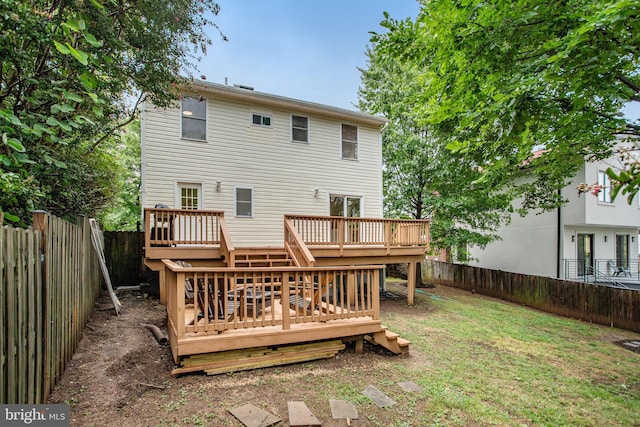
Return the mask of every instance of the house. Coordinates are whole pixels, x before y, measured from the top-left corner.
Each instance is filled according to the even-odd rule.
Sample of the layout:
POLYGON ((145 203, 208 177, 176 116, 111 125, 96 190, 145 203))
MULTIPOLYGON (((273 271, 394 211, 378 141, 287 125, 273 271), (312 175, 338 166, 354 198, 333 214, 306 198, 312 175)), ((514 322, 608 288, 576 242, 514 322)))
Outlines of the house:
MULTIPOLYGON (((618 159, 612 158, 597 162, 586 162, 569 185, 562 189, 562 196, 568 199, 568 203, 554 211, 543 213, 530 213, 523 217, 514 213, 510 223, 498 230, 501 240, 490 243, 485 249, 471 248, 469 253, 473 259, 470 264, 486 268, 548 277, 605 282, 612 281, 638 280, 638 233, 640 229, 640 204, 636 197, 630 205, 622 194, 612 201, 610 182, 605 172, 609 167, 618 164, 618 159), (582 183, 597 183, 599 191, 580 193, 577 188, 582 183)), ((619 146, 629 145, 621 141, 619 146)))
POLYGON ((226 221, 235 244, 241 246, 282 246, 282 223, 284 214, 348 216, 382 218, 381 130, 386 124, 386 119, 353 111, 275 96, 246 88, 199 82, 194 82, 174 109, 164 110, 145 105, 142 111, 142 203, 146 208, 160 204, 179 209, 212 209, 224 211, 226 221))
POLYGON ((142 108, 142 195, 145 229, 145 264, 160 275, 160 300, 167 306, 169 339, 176 364, 198 354, 335 339, 354 340, 359 349, 364 337, 399 354, 408 351, 408 343, 381 325, 379 298, 384 265, 390 262, 410 264, 409 303, 413 303, 416 264, 424 259, 429 240, 429 221, 382 219, 382 170, 381 133, 386 125, 385 118, 264 93, 242 86, 238 87, 194 81, 185 86, 178 103, 164 110, 147 103, 142 108))

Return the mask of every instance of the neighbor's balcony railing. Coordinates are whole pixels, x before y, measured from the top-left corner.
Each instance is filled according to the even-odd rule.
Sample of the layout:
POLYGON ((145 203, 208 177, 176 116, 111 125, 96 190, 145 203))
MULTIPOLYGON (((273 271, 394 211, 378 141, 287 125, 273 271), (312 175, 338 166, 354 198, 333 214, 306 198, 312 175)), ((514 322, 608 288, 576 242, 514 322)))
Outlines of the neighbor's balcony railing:
POLYGON ((379 246, 388 248, 406 246, 424 246, 429 247, 430 220, 416 220, 382 219, 351 217, 326 217, 318 216, 286 215, 285 219, 290 221, 306 245, 311 246, 337 246, 341 248, 345 246, 379 246))
POLYGON ((597 259, 591 264, 584 260, 574 259, 565 259, 565 279, 585 281, 614 280, 640 280, 640 276, 639 263, 637 259, 623 259, 619 260, 611 259, 597 259))
POLYGON ((305 268, 289 267, 253 269, 242 268, 184 267, 169 260, 164 260, 167 295, 166 305, 169 319, 170 333, 179 339, 189 336, 212 335, 231 329, 249 329, 270 326, 277 326, 286 331, 295 323, 325 323, 331 320, 365 318, 380 319, 379 292, 380 266, 364 266, 333 268, 325 267, 305 268))

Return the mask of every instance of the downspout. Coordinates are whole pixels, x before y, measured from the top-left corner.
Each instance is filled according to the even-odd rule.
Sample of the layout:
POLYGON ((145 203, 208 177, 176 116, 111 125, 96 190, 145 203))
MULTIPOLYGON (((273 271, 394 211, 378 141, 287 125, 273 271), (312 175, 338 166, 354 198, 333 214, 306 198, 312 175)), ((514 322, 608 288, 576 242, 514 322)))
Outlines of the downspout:
MULTIPOLYGON (((562 227, 562 209, 561 204, 557 209, 557 249, 556 247, 557 253, 557 267, 556 278, 560 279, 561 272, 562 254, 562 233, 561 235, 562 227)), ((558 192, 558 194, 561 198, 562 195, 561 188, 558 192)))

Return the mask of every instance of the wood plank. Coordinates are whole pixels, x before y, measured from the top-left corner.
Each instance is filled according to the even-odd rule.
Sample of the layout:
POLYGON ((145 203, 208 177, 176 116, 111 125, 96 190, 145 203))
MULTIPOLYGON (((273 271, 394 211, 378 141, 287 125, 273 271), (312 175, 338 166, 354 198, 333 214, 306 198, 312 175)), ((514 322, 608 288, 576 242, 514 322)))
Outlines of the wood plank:
POLYGON ((334 400, 330 399, 329 403, 333 419, 344 419, 351 420, 358 419, 358 412, 354 405, 348 401, 342 400, 334 400))
POLYGON ((247 404, 236 408, 229 409, 229 412, 247 427, 267 427, 278 423, 282 420, 280 418, 252 404, 247 404))
POLYGON ((173 374, 201 371, 205 371, 209 374, 238 371, 270 366, 274 366, 331 357, 344 350, 345 346, 339 339, 334 341, 287 346, 273 349, 261 348, 200 355, 191 356, 183 360, 180 368, 172 369, 173 374))
POLYGON ((391 399, 391 398, 381 391, 372 385, 369 385, 360 393, 372 400, 377 406, 382 407, 394 406, 397 403, 391 399))
POLYGON ((300 401, 290 401, 287 402, 289 418, 289 425, 293 427, 296 426, 321 426, 321 424, 317 417, 311 412, 304 402, 300 401))

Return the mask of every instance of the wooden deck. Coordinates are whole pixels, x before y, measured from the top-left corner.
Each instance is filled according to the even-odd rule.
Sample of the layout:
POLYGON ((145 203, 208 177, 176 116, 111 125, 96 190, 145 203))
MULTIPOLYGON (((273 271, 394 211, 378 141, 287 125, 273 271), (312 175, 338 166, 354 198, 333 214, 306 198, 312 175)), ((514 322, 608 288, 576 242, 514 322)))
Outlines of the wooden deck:
POLYGON ((415 275, 415 263, 423 260, 429 241, 429 221, 329 217, 285 216, 283 248, 235 248, 225 223, 223 212, 162 209, 145 209, 145 264, 160 273, 160 301, 167 306, 169 340, 175 362, 188 355, 343 338, 364 337, 397 353, 407 352, 409 343, 390 332, 381 324, 379 298, 381 273, 386 263, 408 262, 410 267, 410 288, 415 275))

